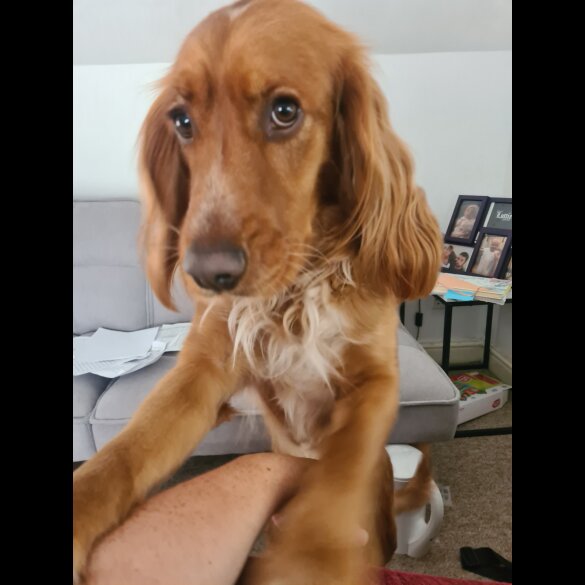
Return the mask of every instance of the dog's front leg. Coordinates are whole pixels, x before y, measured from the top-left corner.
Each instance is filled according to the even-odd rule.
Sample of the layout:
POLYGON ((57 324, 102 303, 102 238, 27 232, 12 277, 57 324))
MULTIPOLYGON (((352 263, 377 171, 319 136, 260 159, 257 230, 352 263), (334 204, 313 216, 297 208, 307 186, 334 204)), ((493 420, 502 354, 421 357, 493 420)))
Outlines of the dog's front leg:
POLYGON ((236 389, 239 369, 230 360, 231 343, 222 323, 211 324, 206 321, 207 326, 202 330, 193 326, 175 368, 162 378, 140 407, 124 430, 89 460, 77 469, 73 476, 73 521, 74 581, 78 579, 86 563, 89 552, 97 539, 124 519, 135 504, 147 495, 151 489, 166 478, 185 460, 196 445, 215 424, 220 407, 236 389))
POLYGON ((326 440, 321 459, 308 469, 302 483, 301 490, 283 511, 283 527, 277 534, 263 559, 250 563, 243 581, 246 585, 361 585, 368 582, 367 567, 382 566, 388 546, 394 535, 392 521, 388 513, 391 508, 390 500, 381 512, 380 501, 382 479, 393 481, 388 472, 388 462, 383 447, 396 417, 398 406, 398 380, 395 364, 377 363, 364 354, 354 361, 364 366, 354 371, 348 385, 355 387, 347 397, 338 402, 332 421, 332 431, 326 440), (370 540, 366 546, 357 537, 361 529, 367 530, 370 540))

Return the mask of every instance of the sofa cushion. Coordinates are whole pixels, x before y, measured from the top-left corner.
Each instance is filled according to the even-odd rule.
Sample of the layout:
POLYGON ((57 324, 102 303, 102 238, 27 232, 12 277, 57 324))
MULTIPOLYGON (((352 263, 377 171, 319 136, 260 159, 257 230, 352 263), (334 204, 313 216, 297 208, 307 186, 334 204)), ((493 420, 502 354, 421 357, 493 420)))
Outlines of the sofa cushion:
POLYGON ((400 323, 397 330, 397 340, 399 348, 400 404, 399 416, 388 442, 395 444, 404 443, 444 441, 453 438, 457 424, 459 401, 459 393, 449 378, 438 364, 428 355, 424 349, 405 327, 400 323))
POLYGON ((73 316, 74 334, 84 334, 102 327, 123 331, 132 331, 162 324, 190 321, 193 314, 192 304, 178 279, 174 282, 173 292, 178 312, 168 311, 154 296, 145 276, 137 245, 140 225, 140 203, 135 200, 91 201, 74 199, 73 206, 74 244, 73 267, 73 316))
POLYGON ((135 200, 126 200, 101 201, 73 200, 73 232, 75 245, 73 252, 73 261, 75 265, 94 265, 139 266, 139 257, 137 251, 137 239, 140 221, 140 203, 135 200))
POLYGON ((92 374, 85 374, 73 377, 73 418, 87 418, 91 413, 99 397, 112 380, 92 374))
MULTIPOLYGON (((388 442, 393 443, 431 442, 451 439, 455 431, 458 413, 458 397, 456 389, 447 376, 405 329, 398 330, 400 378, 400 414, 388 442)), ((139 405, 161 377, 172 368, 176 360, 176 354, 167 354, 152 366, 117 379, 100 398, 91 419, 96 445, 98 449, 117 434, 122 429, 139 405)), ((242 393, 235 396, 236 407, 246 412, 246 416, 239 416, 211 431, 197 449, 196 454, 242 453, 269 449, 270 445, 257 405, 242 393)))
POLYGON ((147 283, 138 258, 136 242, 140 219, 139 202, 130 200, 119 200, 96 203, 91 201, 73 201, 74 252, 73 257, 73 306, 74 334, 81 334, 93 331, 100 327, 129 331, 147 327, 146 299, 147 283))
POLYGON ((147 285, 143 272, 139 267, 125 266, 73 266, 74 308, 73 318, 75 334, 82 334, 94 331, 100 327, 122 331, 131 331, 147 328, 146 296, 147 292, 147 285))
POLYGON ((85 375, 73 377, 73 461, 82 461, 88 459, 96 450, 92 432, 89 420, 90 415, 99 397, 111 381, 108 379, 91 374, 85 374, 85 375))
POLYGON ((133 414, 139 405, 156 384, 176 363, 177 352, 170 352, 165 354, 156 362, 144 368, 114 380, 106 393, 100 399, 92 417, 92 423, 103 421, 113 422, 118 420, 127 421, 133 414))
POLYGON ((389 443, 399 444, 404 443, 444 441, 453 438, 457 424, 459 401, 459 395, 457 390, 440 366, 422 349, 409 344, 399 345, 400 407, 398 419, 389 439, 389 443))
POLYGON ((399 346, 404 345, 416 348, 424 351, 422 347, 414 337, 410 333, 402 323, 399 323, 397 330, 397 342, 399 346))
MULTIPOLYGON (((171 353, 165 355, 153 365, 115 380, 101 397, 91 418, 93 434, 97 449, 99 449, 121 431, 140 404, 164 374, 175 365, 177 353, 171 353)), ((209 432, 192 455, 216 455, 230 453, 246 453, 270 450, 270 441, 262 419, 258 414, 254 414, 257 410, 250 411, 251 406, 241 402, 237 404, 252 414, 245 416, 237 416, 209 432)))

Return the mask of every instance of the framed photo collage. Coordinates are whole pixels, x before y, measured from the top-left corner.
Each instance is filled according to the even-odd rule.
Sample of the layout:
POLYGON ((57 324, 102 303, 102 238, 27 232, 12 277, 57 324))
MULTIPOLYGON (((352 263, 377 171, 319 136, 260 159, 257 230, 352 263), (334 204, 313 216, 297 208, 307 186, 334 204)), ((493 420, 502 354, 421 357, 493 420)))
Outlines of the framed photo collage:
POLYGON ((444 237, 441 271, 446 272, 512 280, 512 199, 485 196, 459 195, 456 205, 444 237))

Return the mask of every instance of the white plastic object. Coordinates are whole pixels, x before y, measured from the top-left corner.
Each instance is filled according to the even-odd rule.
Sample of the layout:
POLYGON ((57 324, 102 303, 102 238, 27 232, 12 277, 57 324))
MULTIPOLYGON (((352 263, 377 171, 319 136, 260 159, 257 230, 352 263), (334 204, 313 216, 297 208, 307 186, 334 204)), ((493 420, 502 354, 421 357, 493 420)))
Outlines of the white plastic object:
MULTIPOLYGON (((431 492, 429 504, 430 508, 430 513, 427 521, 426 516, 427 506, 397 515, 396 519, 397 537, 397 545, 396 554, 404 554, 414 558, 420 558, 428 552, 433 538, 437 535, 443 520, 444 512, 443 500, 438 486, 432 480, 431 492)), ((422 457, 422 453, 417 449, 408 445, 390 445, 385 447, 392 463, 394 476, 394 487, 396 491, 402 487, 415 475, 416 469, 422 457)))

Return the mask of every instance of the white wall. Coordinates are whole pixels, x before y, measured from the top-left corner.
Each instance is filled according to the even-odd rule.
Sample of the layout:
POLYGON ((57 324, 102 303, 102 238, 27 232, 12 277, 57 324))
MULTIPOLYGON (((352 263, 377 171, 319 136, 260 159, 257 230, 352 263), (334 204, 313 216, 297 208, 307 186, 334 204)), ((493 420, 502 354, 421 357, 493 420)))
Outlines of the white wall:
MULTIPOLYGON (((391 119, 397 131, 409 145, 416 161, 416 175, 419 184, 425 188, 429 202, 444 231, 447 227, 459 194, 470 194, 512 197, 511 74, 511 51, 463 53, 437 53, 418 55, 376 55, 375 60, 377 67, 376 75, 389 101, 391 119)), ((452 336, 454 341, 483 339, 485 323, 485 307, 467 307, 454 310, 452 336)), ((419 339, 424 344, 442 341, 444 311, 435 307, 431 298, 421 302, 424 317, 419 339)), ((493 346, 511 361, 511 306, 494 314, 493 346)), ((414 318, 418 303, 409 303, 407 307, 406 326, 415 335, 414 318)))
MULTIPOLYGON (((389 100, 391 118, 397 131, 410 146, 416 161, 418 182, 425 188, 430 204, 444 230, 447 226, 458 194, 476 194, 511 197, 511 51, 484 52, 378 55, 374 57, 375 74, 389 100)), ((150 84, 164 74, 167 64, 135 64, 131 65, 74 65, 74 196, 91 198, 116 196, 137 197, 138 188, 135 159, 135 147, 139 128, 154 95, 150 84)), ((481 339, 483 335, 483 308, 470 307, 454 312, 453 339, 481 339)), ((422 307, 425 314, 420 340, 426 343, 442 339, 442 310, 433 309, 431 300, 425 300, 422 307)), ((511 307, 507 307, 499 313, 506 323, 498 323, 496 345, 511 358, 511 307)), ((408 306, 407 325, 412 331, 414 307, 412 302, 408 306)))
MULTIPOLYGON (((356 34, 373 52, 383 54, 464 51, 512 50, 512 0, 305 0, 331 19, 356 34)), ((73 56, 75 65, 168 62, 175 58, 179 45, 189 31, 212 11, 229 4, 232 0, 73 0, 73 56)))
POLYGON ((377 77, 389 101, 390 115, 396 130, 409 145, 416 161, 418 183, 425 188, 429 200, 442 228, 446 229, 459 194, 475 194, 511 197, 510 182, 507 176, 511 145, 511 52, 437 53, 418 55, 377 55, 375 61, 378 66, 377 77))
MULTIPOLYGON (((405 55, 376 55, 374 72, 389 100, 391 118, 396 129, 410 146, 416 160, 418 181, 426 189, 431 205, 443 227, 447 226, 456 198, 460 193, 511 196, 511 51, 493 52, 409 54, 405 55)), ((141 123, 155 94, 151 85, 165 73, 168 64, 134 64, 130 65, 108 65, 74 66, 73 124, 74 154, 74 195, 79 196, 136 195, 135 146, 141 123)))
POLYGON ((137 64, 133 65, 113 65, 73 66, 73 192, 75 197, 87 198, 124 196, 136 198, 138 191, 136 163, 136 144, 141 124, 156 93, 151 84, 163 75, 169 64, 137 64))
POLYGON ((506 359, 511 362, 512 360, 512 307, 511 303, 506 305, 496 307, 494 313, 494 322, 498 325, 494 328, 492 344, 502 355, 506 359))

